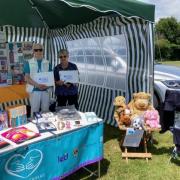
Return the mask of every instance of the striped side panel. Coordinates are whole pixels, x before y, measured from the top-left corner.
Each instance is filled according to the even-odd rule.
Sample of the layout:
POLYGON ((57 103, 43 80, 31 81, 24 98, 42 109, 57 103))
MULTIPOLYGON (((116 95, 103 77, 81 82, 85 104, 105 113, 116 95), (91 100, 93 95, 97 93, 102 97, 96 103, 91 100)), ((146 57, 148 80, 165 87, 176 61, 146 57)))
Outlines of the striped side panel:
POLYGON ((24 98, 26 99, 19 99, 14 101, 6 102, 0 104, 0 108, 1 110, 5 110, 6 108, 6 107, 18 105, 30 105, 30 103, 29 98, 24 98))
POLYGON ((47 40, 48 34, 48 29, 42 28, 32 28, 22 27, 6 26, 2 26, 1 25, 0 30, 5 32, 6 34, 6 38, 7 42, 22 42, 27 41, 39 43, 43 44, 45 49, 45 58, 47 58, 48 52, 47 53, 48 48, 48 44, 47 40))
MULTIPOLYGON (((152 87, 153 80, 152 76, 153 72, 151 71, 153 64, 154 55, 153 48, 153 24, 145 21, 139 18, 127 18, 119 16, 104 16, 99 18, 98 18, 91 22, 79 25, 70 25, 62 29, 49 30, 42 28, 9 27, 9 26, 0 27, 0 30, 4 30, 6 33, 8 43, 9 42, 14 42, 31 41, 38 42, 44 44, 46 53, 45 55, 52 63, 53 67, 59 63, 57 56, 59 50, 67 47, 66 41, 86 38, 107 36, 123 34, 125 35, 128 52, 128 64, 127 77, 126 92, 123 92, 117 89, 109 89, 101 87, 97 87, 92 85, 82 84, 79 85, 80 97, 79 96, 80 105, 80 109, 84 111, 95 111, 97 115, 106 120, 108 124, 114 125, 115 124, 112 120, 113 114, 113 110, 112 101, 115 96, 120 95, 125 95, 128 102, 132 98, 132 94, 139 91, 152 92, 152 87)), ((1 107, 5 107, 7 105, 5 104, 1 105, 1 107)))
MULTIPOLYGON (((127 102, 131 100, 133 93, 141 91, 150 92, 150 87, 152 87, 152 81, 150 78, 152 74, 150 71, 153 60, 153 53, 149 47, 152 47, 153 38, 152 33, 152 24, 139 18, 127 18, 119 16, 108 17, 106 16, 95 19, 94 21, 81 25, 70 25, 62 29, 58 29, 51 31, 53 39, 58 39, 54 47, 58 48, 66 47, 66 41, 71 40, 87 38, 107 36, 123 34, 125 35, 128 52, 128 65, 127 76, 126 93, 116 89, 109 89, 86 84, 81 84, 79 87, 79 95, 80 109, 83 111, 96 111, 97 115, 107 121, 108 124, 114 125, 116 123, 112 120, 113 118, 113 107, 112 103, 113 99, 116 95, 122 95, 126 96, 127 102)), ((56 58, 54 66, 59 62, 56 58)))
POLYGON ((146 92, 150 92, 150 87, 153 87, 152 80, 150 80, 153 72, 149 72, 152 66, 153 58, 152 53, 150 47, 151 46, 153 41, 152 36, 152 30, 150 31, 151 24, 141 19, 135 18, 128 19, 120 16, 119 23, 124 25, 123 28, 124 33, 126 38, 128 49, 128 66, 127 79, 126 94, 126 98, 128 102, 131 98, 132 100, 132 95, 134 92, 138 92, 142 91, 146 92))
POLYGON ((79 90, 80 98, 79 96, 80 111, 85 112, 91 112, 91 111, 95 112, 98 116, 99 117, 105 120, 106 120, 107 123, 113 126, 116 126, 116 122, 114 121, 113 114, 114 112, 113 101, 116 96, 124 96, 125 94, 125 92, 122 93, 121 91, 110 89, 99 87, 89 85, 79 84, 79 90))

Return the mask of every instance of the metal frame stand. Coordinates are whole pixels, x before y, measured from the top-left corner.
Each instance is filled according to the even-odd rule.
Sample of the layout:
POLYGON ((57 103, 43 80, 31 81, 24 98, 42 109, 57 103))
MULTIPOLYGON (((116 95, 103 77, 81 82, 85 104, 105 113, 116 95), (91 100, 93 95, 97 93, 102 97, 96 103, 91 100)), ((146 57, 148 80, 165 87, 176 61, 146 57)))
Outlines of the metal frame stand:
POLYGON ((96 177, 100 178, 101 174, 101 168, 100 170, 101 165, 100 167, 101 163, 101 160, 96 163, 98 163, 97 166, 98 164, 97 171, 94 171, 94 172, 85 167, 81 167, 84 169, 91 174, 90 175, 88 178, 92 176, 96 176, 96 177))

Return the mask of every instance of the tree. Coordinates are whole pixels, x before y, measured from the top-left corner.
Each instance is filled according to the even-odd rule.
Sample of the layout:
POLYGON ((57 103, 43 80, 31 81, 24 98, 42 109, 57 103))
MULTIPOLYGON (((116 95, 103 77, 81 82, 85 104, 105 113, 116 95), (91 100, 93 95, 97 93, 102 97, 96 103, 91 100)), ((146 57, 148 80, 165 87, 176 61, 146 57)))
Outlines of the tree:
POLYGON ((175 20, 177 19, 173 17, 169 17, 167 18, 163 18, 158 21, 158 23, 156 23, 155 27, 156 33, 158 37, 158 39, 167 39, 170 43, 179 44, 180 44, 180 22, 179 24, 177 20, 175 20))
POLYGON ((169 59, 171 56, 171 46, 170 42, 166 39, 160 39, 156 41, 155 44, 155 58, 157 59, 161 59, 161 58, 165 59, 169 59))

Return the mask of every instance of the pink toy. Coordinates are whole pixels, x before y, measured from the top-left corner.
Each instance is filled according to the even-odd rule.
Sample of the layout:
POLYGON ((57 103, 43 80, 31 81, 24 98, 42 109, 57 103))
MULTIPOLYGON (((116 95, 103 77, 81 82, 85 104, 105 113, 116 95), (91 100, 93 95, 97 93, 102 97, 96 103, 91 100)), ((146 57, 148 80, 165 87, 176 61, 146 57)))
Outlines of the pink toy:
POLYGON ((150 126, 152 128, 160 128, 161 127, 159 123, 159 114, 157 110, 148 110, 144 113, 144 117, 146 125, 150 126))

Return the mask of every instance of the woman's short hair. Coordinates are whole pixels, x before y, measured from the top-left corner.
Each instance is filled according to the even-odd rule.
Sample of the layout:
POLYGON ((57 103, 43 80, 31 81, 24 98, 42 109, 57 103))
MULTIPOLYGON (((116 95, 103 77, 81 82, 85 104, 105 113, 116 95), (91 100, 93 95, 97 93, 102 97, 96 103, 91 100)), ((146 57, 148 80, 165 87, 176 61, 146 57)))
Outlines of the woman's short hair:
POLYGON ((69 56, 69 51, 66 49, 61 49, 58 53, 58 57, 62 54, 67 54, 65 55, 69 56))

